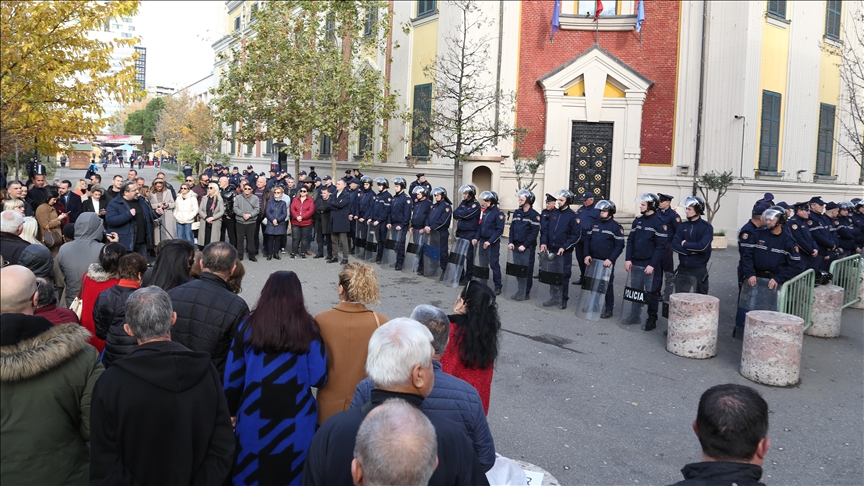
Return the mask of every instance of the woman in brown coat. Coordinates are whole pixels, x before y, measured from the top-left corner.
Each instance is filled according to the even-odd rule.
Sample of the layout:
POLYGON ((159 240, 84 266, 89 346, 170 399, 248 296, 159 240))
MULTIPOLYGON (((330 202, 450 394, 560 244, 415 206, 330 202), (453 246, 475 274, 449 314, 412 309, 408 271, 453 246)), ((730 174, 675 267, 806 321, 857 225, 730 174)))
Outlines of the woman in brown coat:
POLYGON ((356 387, 366 376, 365 367, 369 340, 375 329, 387 322, 387 317, 366 308, 366 306, 379 303, 379 286, 376 273, 371 266, 355 262, 343 266, 339 274, 338 292, 340 303, 332 309, 315 315, 327 353, 327 365, 328 383, 317 392, 318 410, 318 425, 323 424, 330 416, 349 409, 356 387))
POLYGON ((55 205, 59 198, 58 192, 54 188, 50 188, 45 191, 46 196, 44 201, 36 210, 35 215, 40 231, 40 241, 51 250, 52 257, 56 257, 62 242, 61 234, 62 224, 68 216, 64 213, 58 215, 55 205), (45 242, 45 234, 52 231, 55 235, 56 243, 50 246, 45 242))

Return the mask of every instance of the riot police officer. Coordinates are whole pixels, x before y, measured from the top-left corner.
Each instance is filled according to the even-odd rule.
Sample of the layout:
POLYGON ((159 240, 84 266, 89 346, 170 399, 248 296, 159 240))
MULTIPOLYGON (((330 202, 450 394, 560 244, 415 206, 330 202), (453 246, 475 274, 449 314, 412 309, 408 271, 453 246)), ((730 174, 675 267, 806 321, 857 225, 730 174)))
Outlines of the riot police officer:
POLYGON ((809 219, 807 223, 811 234, 818 247, 819 263, 819 270, 828 271, 832 258, 836 253, 837 246, 831 233, 832 222, 824 216, 825 204, 820 196, 815 196, 809 200, 811 210, 809 219))
POLYGON ((858 248, 864 248, 864 199, 858 198, 854 198, 850 201, 853 206, 851 217, 853 224, 858 230, 858 237, 856 240, 856 244, 858 248))
MULTIPOLYGON (((411 230, 414 235, 413 241, 416 245, 418 240, 417 235, 421 235, 426 234, 426 223, 431 209, 432 203, 429 199, 429 191, 423 186, 416 186, 411 192, 414 198, 413 205, 413 210, 411 218, 411 230)), ((416 250, 418 253, 418 274, 423 275, 423 260, 422 256, 423 248, 418 246, 416 250)))
MULTIPOLYGON (((821 260, 818 256, 819 252, 818 246, 812 237, 810 229, 810 208, 808 202, 798 202, 793 205, 795 214, 786 224, 790 234, 798 247, 802 261, 802 265, 805 270, 811 268, 818 273, 821 269, 821 260)), ((769 208, 763 207, 762 212, 769 208)))
POLYGON ((424 230, 430 235, 430 244, 437 245, 440 251, 440 267, 442 272, 441 279, 443 279, 448 260, 445 256, 449 255, 448 250, 449 229, 452 218, 452 204, 447 196, 446 189, 439 187, 435 187, 431 192, 433 200, 424 230))
MULTIPOLYGON (((465 239, 471 241, 476 233, 480 223, 481 208, 475 197, 476 195, 476 188, 472 185, 464 185, 459 189, 462 196, 462 200, 459 206, 453 210, 453 217, 457 224, 456 229, 456 237, 465 239)), ((464 272, 460 280, 460 285, 464 285, 472 278, 473 274, 474 247, 472 243, 468 249, 464 272)))
POLYGON ((659 300, 659 294, 662 284, 662 275, 659 270, 668 237, 668 227, 656 212, 659 206, 659 199, 656 194, 648 193, 643 193, 635 199, 639 205, 641 216, 634 219, 627 241, 626 252, 625 270, 630 273, 632 266, 644 267, 644 274, 652 277, 648 300, 648 316, 642 328, 645 331, 650 331, 656 328, 659 300))
POLYGON ((358 192, 356 210, 354 216, 357 220, 359 227, 358 232, 360 233, 357 242, 365 246, 369 227, 369 220, 375 199, 375 194, 372 190, 372 179, 368 176, 362 176, 361 181, 362 189, 358 192))
POLYGON ((672 243, 673 250, 678 254, 679 264, 677 270, 677 276, 691 276, 695 281, 695 292, 707 295, 709 286, 707 266, 712 251, 711 244, 713 240, 713 225, 701 218, 705 210, 705 202, 700 197, 688 196, 681 202, 686 212, 686 220, 679 224, 672 243))
POLYGON ((395 189, 395 193, 392 200, 389 223, 387 225, 387 229, 393 229, 396 231, 402 231, 401 238, 397 238, 395 241, 396 246, 395 251, 396 255, 395 270, 399 272, 404 264, 406 235, 411 221, 412 205, 412 201, 410 196, 405 191, 407 184, 406 180, 401 177, 396 177, 392 180, 395 189))
POLYGON ((347 189, 347 193, 349 197, 349 233, 348 237, 350 254, 355 254, 356 232, 357 217, 355 215, 360 198, 357 197, 361 190, 359 189, 360 183, 359 179, 351 177, 346 181, 347 189))
MULTIPOLYGON (((662 193, 657 193, 660 201, 657 213, 665 223, 669 229, 669 236, 675 236, 681 219, 677 212, 670 206, 674 197, 670 195, 662 193)), ((672 245, 673 237, 667 239, 667 245, 661 265, 661 270, 664 276, 664 289, 663 298, 664 302, 668 301, 668 298, 674 285, 673 281, 674 275, 674 265, 672 245)))
POLYGON ((591 228, 585 237, 584 246, 586 254, 584 261, 586 267, 596 260, 602 261, 603 267, 613 267, 606 290, 604 309, 600 317, 606 319, 612 317, 614 308, 614 264, 625 248, 625 240, 623 228, 614 218, 616 207, 612 201, 602 200, 597 202, 595 207, 599 213, 600 217, 594 221, 591 228))
POLYGON ((852 217, 852 213, 854 206, 851 202, 846 201, 839 203, 839 209, 837 217, 835 219, 835 226, 837 229, 837 234, 839 245, 846 253, 850 255, 858 252, 861 248, 858 242, 861 236, 860 229, 855 225, 852 217))
POLYGON ((500 265, 500 239, 503 233, 505 225, 505 216, 498 207, 498 197, 496 193, 491 191, 484 191, 479 197, 483 210, 479 227, 471 241, 472 245, 480 245, 489 251, 489 264, 493 277, 495 295, 500 295, 502 287, 502 279, 500 265))
POLYGON ((580 275, 579 279, 573 282, 573 285, 581 285, 583 280, 586 267, 584 261, 585 252, 584 247, 584 238, 591 229, 595 220, 599 218, 599 213, 594 206, 595 204, 595 195, 591 193, 586 193, 582 198, 583 205, 576 210, 577 222, 580 225, 581 231, 580 241, 576 244, 575 250, 578 264, 580 271, 580 275))
POLYGON ((746 285, 755 286, 758 277, 770 279, 768 285, 769 289, 776 289, 803 271, 799 250, 789 232, 784 229, 786 218, 785 210, 781 207, 773 206, 763 212, 763 226, 756 231, 754 244, 745 250, 742 264, 746 285))
POLYGON ((391 206, 393 197, 389 190, 389 183, 386 178, 379 177, 374 180, 379 193, 375 196, 369 220, 370 229, 375 231, 377 242, 377 250, 376 263, 380 263, 382 259, 387 239, 387 226, 390 220, 391 206))
POLYGON ((743 254, 746 248, 754 243, 754 238, 756 230, 762 225, 762 213, 771 206, 766 203, 757 203, 753 208, 751 212, 751 219, 739 230, 738 237, 738 242, 739 262, 737 268, 737 280, 740 284, 743 279, 743 270, 741 264, 743 260, 743 254))
POLYGON ((556 305, 561 309, 566 309, 569 298, 569 283, 572 272, 572 263, 574 250, 582 235, 580 224, 576 215, 570 208, 574 198, 573 193, 566 189, 562 189, 553 194, 556 198, 555 210, 551 211, 544 231, 541 234, 541 241, 540 252, 549 251, 563 257, 563 285, 561 285, 561 295, 559 300, 554 296, 548 301, 543 303, 544 308, 556 305))
POLYGON ((520 282, 520 289, 511 299, 521 301, 530 298, 530 294, 533 284, 532 276, 534 271, 535 259, 534 251, 536 247, 541 225, 541 215, 532 208, 535 198, 534 194, 530 191, 524 189, 517 192, 519 207, 513 214, 511 221, 508 249, 513 251, 514 264, 528 266, 528 277, 525 282, 524 293, 520 282))

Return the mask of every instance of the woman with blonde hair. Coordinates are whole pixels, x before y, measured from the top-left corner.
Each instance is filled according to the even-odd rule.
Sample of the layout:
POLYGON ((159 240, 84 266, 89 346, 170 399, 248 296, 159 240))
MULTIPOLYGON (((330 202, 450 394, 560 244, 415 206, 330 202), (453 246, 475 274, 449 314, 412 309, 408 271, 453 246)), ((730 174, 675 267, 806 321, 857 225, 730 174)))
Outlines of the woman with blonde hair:
POLYGON ((156 178, 152 184, 152 189, 148 201, 154 211, 160 207, 163 211, 163 215, 159 218, 158 229, 154 228, 153 242, 154 246, 163 240, 168 239, 172 239, 175 237, 176 225, 174 213, 175 206, 175 202, 171 192, 167 190, 165 180, 161 178, 156 178))
POLYGON ((176 231, 175 236, 194 244, 194 238, 191 227, 198 214, 199 209, 197 197, 192 191, 189 184, 183 183, 180 187, 175 203, 174 217, 176 222, 175 227, 176 231))
POLYGON ((374 305, 380 302, 380 290, 376 272, 371 266, 356 262, 343 265, 338 277, 338 294, 340 303, 330 310, 315 315, 327 353, 327 371, 329 378, 327 384, 319 389, 317 399, 319 404, 318 417, 318 425, 323 424, 330 416, 349 409, 356 387, 366 376, 365 368, 368 343, 373 332, 389 320, 386 316, 367 309, 366 305, 374 305))
POLYGON ((3 211, 10 210, 17 210, 20 214, 25 215, 24 201, 17 199, 6 200, 3 204, 3 211))
POLYGON ((72 192, 82 198, 82 201, 87 199, 86 195, 88 191, 87 191, 89 183, 87 179, 79 179, 76 189, 72 192))
POLYGON ((22 232, 19 236, 26 241, 32 244, 42 244, 38 239, 38 223, 34 217, 25 217, 22 232))
POLYGON ((225 211, 223 201, 217 183, 209 183, 207 193, 201 198, 201 202, 198 214, 200 218, 200 223, 198 237, 198 247, 202 249, 211 242, 219 240, 221 229, 221 221, 225 211))

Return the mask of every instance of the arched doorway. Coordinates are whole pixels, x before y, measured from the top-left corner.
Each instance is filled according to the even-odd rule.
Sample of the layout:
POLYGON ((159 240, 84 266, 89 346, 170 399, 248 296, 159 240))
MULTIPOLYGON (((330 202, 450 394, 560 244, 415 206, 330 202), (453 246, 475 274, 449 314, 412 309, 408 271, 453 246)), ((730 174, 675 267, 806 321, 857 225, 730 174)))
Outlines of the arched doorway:
POLYGON ((473 184, 477 189, 477 195, 484 191, 492 191, 492 172, 488 167, 480 165, 473 170, 471 179, 473 184))

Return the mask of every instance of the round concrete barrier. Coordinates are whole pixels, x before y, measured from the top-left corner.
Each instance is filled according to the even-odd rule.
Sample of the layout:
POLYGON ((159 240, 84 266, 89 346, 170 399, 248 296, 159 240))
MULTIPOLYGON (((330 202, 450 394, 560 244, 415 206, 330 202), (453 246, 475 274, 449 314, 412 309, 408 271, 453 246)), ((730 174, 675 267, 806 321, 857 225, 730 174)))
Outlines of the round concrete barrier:
POLYGON ((864 266, 863 265, 860 276, 858 294, 859 300, 855 303, 850 306, 857 309, 864 309, 864 266))
POLYGON ((821 285, 814 288, 814 302, 811 312, 811 326, 803 332, 807 335, 826 338, 832 338, 840 336, 841 332, 841 324, 844 295, 844 288, 834 285, 821 285))
POLYGON ((716 356, 719 318, 719 299, 713 296, 694 293, 676 293, 669 296, 669 309, 667 343, 667 351, 678 356, 696 359, 706 359, 716 356))
POLYGON ((741 361, 740 374, 746 378, 757 383, 773 386, 789 386, 797 384, 800 379, 801 352, 803 341, 804 320, 798 316, 772 311, 751 311, 746 314, 741 361))

